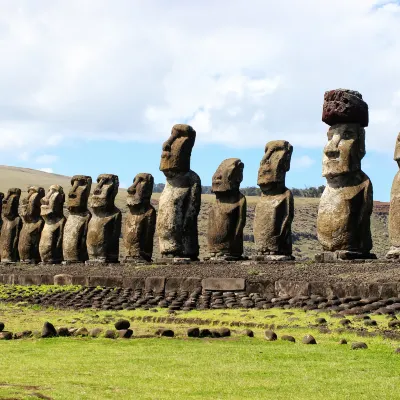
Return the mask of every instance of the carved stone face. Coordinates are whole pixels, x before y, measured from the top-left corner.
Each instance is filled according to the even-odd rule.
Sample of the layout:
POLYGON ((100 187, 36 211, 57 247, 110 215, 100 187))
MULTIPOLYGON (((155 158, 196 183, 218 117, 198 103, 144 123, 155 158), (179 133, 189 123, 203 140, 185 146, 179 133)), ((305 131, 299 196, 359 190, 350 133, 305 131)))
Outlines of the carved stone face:
POLYGON ((80 175, 76 175, 71 178, 71 185, 72 187, 69 192, 68 197, 68 208, 71 212, 71 210, 77 210, 86 211, 87 209, 88 200, 91 188, 92 181, 91 177, 87 176, 80 175))
POLYGON ((141 204, 146 204, 150 203, 150 199, 152 194, 154 182, 154 178, 151 174, 143 173, 138 173, 135 177, 132 185, 128 188, 127 205, 129 206, 133 206, 141 204))
POLYGON ((96 208, 105 208, 114 207, 115 198, 118 192, 119 182, 118 176, 111 174, 100 174, 97 179, 97 184, 92 196, 90 203, 91 207, 96 208))
POLYGON ((365 130, 358 124, 338 124, 331 127, 328 131, 328 142, 324 149, 323 164, 323 177, 334 177, 356 171, 361 169, 361 161, 365 154, 365 130))
POLYGON ((7 195, 2 201, 3 206, 2 209, 2 215, 7 218, 14 218, 18 216, 18 210, 21 191, 19 188, 11 188, 10 190, 9 188, 7 195))
POLYGON ((261 187, 273 183, 284 183, 285 181, 286 172, 290 170, 290 165, 293 147, 289 142, 282 140, 275 140, 267 143, 265 147, 265 153, 260 163, 258 174, 258 179, 257 184, 261 187))
POLYGON ((36 186, 32 186, 28 188, 28 193, 26 197, 22 200, 20 205, 19 212, 20 216, 26 219, 39 218, 41 211, 41 200, 45 195, 44 188, 36 186))
POLYGON ((167 178, 172 177, 181 172, 188 172, 190 169, 190 160, 192 149, 195 143, 196 133, 190 125, 178 124, 172 128, 171 136, 169 138, 163 145, 160 166, 160 170, 164 173, 167 178))
POLYGON ((394 159, 398 164, 400 168, 400 132, 397 137, 396 142, 394 155, 394 159))
POLYGON ((65 201, 65 195, 63 189, 60 185, 51 185, 46 195, 41 200, 41 216, 52 216, 59 217, 63 216, 63 205, 65 201))
POLYGON ((223 161, 219 166, 213 176, 212 181, 212 190, 214 193, 223 192, 234 191, 238 191, 241 183, 243 179, 243 173, 244 165, 239 158, 231 158, 223 161))

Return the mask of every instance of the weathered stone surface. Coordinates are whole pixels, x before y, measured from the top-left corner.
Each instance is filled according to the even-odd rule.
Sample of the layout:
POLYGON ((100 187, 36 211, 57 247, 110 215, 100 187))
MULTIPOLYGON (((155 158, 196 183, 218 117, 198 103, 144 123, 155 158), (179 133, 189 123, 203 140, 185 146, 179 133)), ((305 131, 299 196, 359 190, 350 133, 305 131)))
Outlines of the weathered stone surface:
POLYGON ((121 224, 122 218, 121 211, 115 205, 115 198, 118 192, 119 182, 118 176, 110 174, 101 174, 97 179, 97 185, 90 199, 90 204, 93 213, 88 226, 87 247, 90 263, 117 263, 119 258, 119 239, 121 232, 121 224))
POLYGON ((164 291, 166 278, 164 277, 147 277, 145 281, 145 290, 148 291, 152 291, 158 293, 159 293, 164 291))
POLYGON ((54 285, 72 285, 72 280, 73 276, 72 275, 64 274, 54 275, 54 285))
POLYGON ((0 332, 4 330, 5 324, 2 322, 0 322, 0 332))
POLYGON ((54 325, 49 322, 45 322, 42 330, 41 337, 44 338, 54 337, 57 336, 57 332, 54 326, 54 325))
POLYGON ((71 335, 68 328, 66 327, 60 327, 56 329, 58 336, 63 337, 69 337, 71 335))
POLYGON ((229 291, 237 291, 245 289, 245 279, 239 278, 206 278, 202 280, 202 286, 204 290, 208 290, 229 291))
MULTIPOLYGON (((3 204, 4 194, 3 192, 0 192, 0 215, 2 215, 2 208, 3 204)), ((4 219, 0 218, 0 232, 1 234, 2 223, 3 225, 3 220, 4 219)))
POLYGON ((202 285, 202 280, 199 278, 192 277, 186 278, 176 277, 166 278, 165 288, 165 292, 178 291, 186 291, 191 292, 197 289, 201 289, 202 285))
POLYGON ((162 328, 157 330, 156 335, 166 337, 174 337, 174 331, 170 329, 166 329, 162 328))
MULTIPOLYGON (((328 130, 328 142, 324 149, 323 164, 323 175, 327 180, 327 184, 320 201, 317 222, 318 239, 325 252, 336 252, 336 260, 375 258, 371 255, 372 243, 370 225, 370 218, 373 206, 373 194, 372 183, 368 177, 361 169, 361 161, 365 154, 365 121, 360 120, 353 108, 353 101, 365 104, 357 92, 341 90, 329 92, 325 96, 324 110, 333 110, 333 101, 336 108, 336 98, 348 99, 348 107, 342 110, 341 105, 337 107, 340 112, 332 111, 335 116, 334 123, 328 130)), ((327 112, 325 120, 332 124, 332 119, 329 119, 327 112)))
POLYGON ((223 161, 214 174, 212 180, 212 190, 216 196, 216 200, 211 207, 208 218, 208 231, 207 236, 209 253, 212 258, 218 258, 240 259, 243 253, 243 232, 246 222, 246 213, 247 209, 246 198, 239 190, 240 184, 243 179, 243 171, 244 165, 239 158, 231 158, 223 161))
POLYGON ((160 251, 163 257, 179 257, 197 260, 199 255, 198 232, 197 222, 201 201, 201 182, 199 176, 194 172, 190 170, 190 162, 191 152, 194 145, 196 134, 193 128, 187 125, 179 124, 172 128, 171 136, 163 145, 160 166, 160 170, 165 174, 167 181, 164 189, 160 197, 157 221, 157 231, 159 238, 160 251))
POLYGON ((196 338, 200 336, 200 329, 197 327, 192 327, 194 328, 189 328, 187 331, 187 336, 190 337, 196 337, 196 338))
POLYGON ((2 201, 2 222, 0 242, 0 253, 1 261, 7 263, 19 261, 18 245, 19 237, 22 226, 22 220, 18 213, 19 203, 21 192, 20 188, 13 188, 8 190, 7 196, 2 201))
POLYGON ((279 297, 283 297, 288 296, 292 297, 299 296, 309 296, 310 284, 309 282, 295 281, 288 281, 280 280, 275 282, 275 294, 279 297))
POLYGON ((23 274, 25 275, 20 274, 16 275, 14 280, 14 284, 23 285, 41 285, 42 283, 42 276, 33 274, 31 275, 23 274))
POLYGON ((154 183, 154 179, 151 174, 141 173, 134 178, 133 184, 128 189, 127 203, 129 211, 126 217, 123 229, 123 240, 126 256, 125 261, 133 262, 143 260, 149 262, 152 260, 153 246, 153 241, 156 225, 156 212, 154 208, 150 203, 154 183))
POLYGON ((266 340, 271 341, 276 341, 277 339, 278 338, 276 333, 271 330, 266 330, 264 335, 266 340))
POLYGON ((246 287, 245 289, 247 294, 254 293, 258 293, 262 296, 269 300, 275 297, 275 283, 270 281, 264 280, 254 282, 247 279, 246 282, 246 287))
POLYGON ((100 328, 92 328, 94 329, 90 330, 89 335, 90 336, 94 338, 95 338, 99 337, 103 330, 100 328))
POLYGON ((0 275, 0 283, 4 284, 13 285, 15 280, 15 275, 13 274, 4 274, 0 275))
POLYGON ((125 319, 120 319, 122 320, 118 320, 114 325, 116 330, 126 330, 130 328, 130 323, 129 321, 125 319))
POLYGON ((111 339, 115 339, 119 336, 117 331, 113 330, 106 330, 104 334, 104 337, 107 338, 111 339))
MULTIPOLYGON (((391 246, 387 254, 387 258, 391 258, 398 259, 400 258, 400 170, 396 174, 393 180, 391 191, 390 205, 389 216, 389 232, 390 244, 391 246)), ((394 159, 397 163, 400 169, 400 133, 398 134, 396 141, 394 156, 394 159)))
POLYGON ((295 343, 296 341, 294 337, 289 335, 283 335, 281 338, 281 340, 287 341, 295 343))
POLYGON ((347 344, 347 340, 345 339, 341 339, 339 342, 340 345, 346 345, 347 344))
POLYGON ((118 331, 119 336, 120 338, 127 339, 131 338, 133 334, 133 330, 128 328, 129 329, 123 329, 118 331))
POLYGON ((243 331, 243 333, 245 336, 252 337, 253 339, 254 335, 254 332, 252 330, 248 329, 247 329, 243 331))
POLYGON ((111 287, 122 287, 123 279, 120 277, 115 277, 109 276, 111 277, 99 276, 90 276, 89 278, 89 282, 90 286, 111 287))
POLYGON ((309 283, 309 295, 314 295, 325 296, 329 295, 330 290, 329 289, 329 285, 327 282, 317 281, 313 281, 309 283))
POLYGON ((364 127, 368 127, 369 118, 368 107, 367 103, 363 101, 362 96, 359 92, 353 90, 343 89, 337 89, 325 92, 324 97, 324 102, 322 116, 322 121, 331 126, 342 123, 350 124, 357 123, 364 127))
POLYGON ((398 293, 397 287, 397 283, 383 283, 380 289, 380 298, 385 299, 393 297, 397 297, 398 293))
POLYGON ((317 344, 316 339, 311 335, 307 335, 302 339, 302 343, 305 344, 317 344))
POLYGON ((39 251, 42 263, 57 264, 62 263, 63 256, 62 247, 64 226, 66 220, 63 213, 63 207, 65 200, 65 195, 63 189, 60 185, 51 185, 45 197, 41 198, 41 215, 45 223, 42 232, 39 244, 39 251))
POLYGON ((82 328, 79 328, 75 331, 73 335, 76 336, 87 336, 89 335, 89 331, 84 327, 80 327, 82 328))
POLYGON ((353 342, 351 345, 351 349, 354 350, 363 349, 367 349, 368 347, 366 343, 362 342, 353 342))
POLYGON ((19 208, 19 214, 23 222, 21 231, 19 236, 18 249, 20 260, 25 263, 36 263, 40 262, 39 244, 44 224, 44 220, 41 216, 41 200, 45 195, 45 191, 42 187, 32 186, 28 188, 28 194, 22 201, 19 208))
POLYGON ((13 339, 13 333, 8 331, 2 331, 4 332, 0 332, 0 340, 9 340, 13 339))
MULTIPOLYGON (((258 176, 258 185, 260 186, 262 193, 260 200, 257 204, 255 211, 254 224, 254 235, 257 255, 269 257, 280 256, 288 256, 291 260, 292 248, 292 236, 291 227, 294 215, 294 204, 292 192, 285 185, 286 172, 290 170, 290 164, 293 147, 288 141, 279 140, 267 143, 265 149, 265 153, 261 161, 258 176)), ((276 261, 286 261, 287 257, 278 257, 276 261)))
POLYGON ((89 259, 86 242, 87 240, 88 225, 91 218, 91 214, 88 209, 88 200, 91 188, 92 180, 90 176, 76 175, 71 178, 71 188, 68 197, 67 207, 69 211, 69 215, 65 224, 63 242, 63 253, 64 261, 69 262, 84 262, 89 259))

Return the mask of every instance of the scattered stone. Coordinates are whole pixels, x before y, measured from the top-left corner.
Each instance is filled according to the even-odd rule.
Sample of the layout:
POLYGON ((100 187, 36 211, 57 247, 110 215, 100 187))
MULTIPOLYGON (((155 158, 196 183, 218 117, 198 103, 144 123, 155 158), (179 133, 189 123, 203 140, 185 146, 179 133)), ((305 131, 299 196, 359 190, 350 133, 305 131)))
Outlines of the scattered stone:
POLYGON ((265 333, 265 339, 269 341, 273 341, 277 340, 277 334, 271 330, 266 330, 265 333))
POLYGON ((305 344, 317 344, 316 339, 311 335, 307 335, 302 339, 302 343, 305 344))
POLYGON ((131 338, 133 334, 133 330, 131 329, 126 329, 122 330, 119 330, 118 333, 120 338, 123 338, 127 339, 131 338))
POLYGON ((126 330, 130 328, 130 322, 127 320, 122 319, 118 321, 114 324, 116 330, 126 330))
POLYGON ((395 350, 395 354, 400 354, 400 347, 395 350))
POLYGON ((341 319, 339 322, 340 325, 345 326, 351 325, 352 322, 350 320, 346 319, 341 319))
POLYGON ((57 332, 58 336, 63 337, 65 337, 70 336, 70 333, 68 328, 66 327, 59 327, 57 330, 57 332))
POLYGON ((322 318, 318 318, 317 317, 316 322, 318 325, 323 325, 327 324, 327 320, 326 319, 321 317, 322 318))
POLYGON ((339 342, 340 345, 346 345, 348 343, 346 339, 341 339, 339 342))
POLYGON ((294 337, 289 335, 283 335, 281 338, 281 340, 287 341, 295 343, 296 341, 294 337))
POLYGON ((174 337, 174 331, 170 329, 166 329, 162 328, 156 331, 156 335, 166 337, 174 337))
POLYGON ((393 321, 389 321, 388 326, 388 327, 393 329, 394 328, 400 328, 400 321, 398 320, 391 320, 393 321))
POLYGON ((84 327, 82 327, 78 329, 74 332, 74 336, 88 336, 89 334, 88 330, 84 327))
POLYGON ((4 330, 5 324, 2 322, 0 322, 0 332, 4 330))
POLYGON ((190 337, 196 337, 196 338, 200 336, 200 329, 197 327, 192 327, 194 328, 189 328, 187 331, 187 336, 190 337))
POLYGON ((364 323, 365 326, 375 326, 379 325, 377 323, 377 321, 373 320, 365 320, 364 323))
POLYGON ((14 334, 13 338, 15 339, 19 339, 28 338, 32 337, 32 331, 26 330, 27 331, 18 332, 14 334))
POLYGON ((0 340, 11 340, 13 337, 13 333, 8 331, 3 331, 1 332, 0 333, 0 340))
POLYGON ((219 331, 219 332, 222 338, 223 337, 227 337, 231 336, 231 330, 228 328, 221 328, 219 331))
POLYGON ((352 350, 363 349, 367 349, 368 347, 366 343, 362 342, 354 342, 351 344, 351 348, 352 350))
POLYGON ((103 330, 100 328, 92 328, 94 329, 90 330, 89 335, 94 338, 95 338, 99 337, 103 330))
POLYGON ((210 330, 206 328, 205 329, 201 329, 200 332, 199 337, 201 338, 208 337, 212 337, 212 334, 210 330))
POLYGON ((220 338, 221 336, 220 332, 218 331, 220 330, 211 330, 212 336, 214 338, 220 338))
POLYGON ((54 325, 49 322, 45 322, 42 330, 41 337, 44 338, 48 338, 57 336, 57 332, 54 326, 54 325))
POLYGON ((104 337, 110 339, 116 339, 118 335, 117 331, 113 330, 106 330, 105 334, 104 332, 104 337))

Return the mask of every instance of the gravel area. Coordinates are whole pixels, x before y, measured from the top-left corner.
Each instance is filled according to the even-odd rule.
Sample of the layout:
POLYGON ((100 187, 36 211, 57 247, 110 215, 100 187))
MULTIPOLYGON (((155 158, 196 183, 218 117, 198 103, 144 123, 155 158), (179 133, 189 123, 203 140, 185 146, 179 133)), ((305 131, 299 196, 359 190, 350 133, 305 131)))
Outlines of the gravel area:
POLYGON ((231 263, 218 263, 202 262, 187 264, 158 264, 144 265, 122 264, 109 264, 104 266, 79 264, 63 265, 25 265, 21 264, 9 265, 0 265, 0 274, 34 274, 45 275, 68 274, 78 276, 136 277, 162 276, 167 277, 197 277, 201 278, 212 277, 226 277, 246 278, 252 281, 265 280, 275 281, 280 280, 346 282, 400 282, 400 263, 387 261, 371 261, 362 263, 352 262, 318 264, 314 263, 288 262, 275 262, 265 263, 247 261, 231 263))

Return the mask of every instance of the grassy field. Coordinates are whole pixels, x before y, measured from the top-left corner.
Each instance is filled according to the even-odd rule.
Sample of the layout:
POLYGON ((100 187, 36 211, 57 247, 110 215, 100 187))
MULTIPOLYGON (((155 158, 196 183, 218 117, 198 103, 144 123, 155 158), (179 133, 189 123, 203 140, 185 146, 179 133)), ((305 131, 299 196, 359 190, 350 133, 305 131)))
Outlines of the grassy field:
MULTIPOLYGON (((311 198, 295 198, 295 215, 293 225, 293 254, 298 259, 313 259, 315 254, 322 251, 317 239, 316 225, 319 199, 311 198)), ((24 192, 28 186, 33 184, 43 186, 46 190, 52 184, 57 183, 62 185, 67 194, 70 187, 70 177, 42 172, 37 170, 3 166, 0 166, 0 191, 6 193, 9 187, 20 187, 24 192)), ((371 224, 374 247, 373 251, 380 257, 384 256, 389 249, 388 226, 388 209, 387 205, 376 210, 372 215, 371 224)), ((215 200, 215 195, 202 195, 202 204, 199 219, 199 231, 200 257, 207 256, 207 235, 208 215, 212 204, 215 200)), ((245 231, 245 255, 252 255, 254 251, 254 244, 252 240, 253 230, 253 223, 255 207, 260 197, 256 196, 247 196, 248 207, 245 231)), ((120 189, 116 199, 116 205, 121 209, 124 221, 127 210, 126 203, 127 189, 120 189)), ((159 257, 158 239, 156 234, 154 240, 154 257, 159 257)), ((158 208, 159 193, 154 193, 152 199, 154 206, 158 208)), ((124 249, 121 240, 120 247, 120 254, 124 256, 124 249)))
POLYGON ((0 342, 2 372, 0 380, 0 399, 116 399, 120 398, 139 399, 400 399, 400 354, 395 354, 394 349, 400 346, 399 339, 388 339, 384 333, 389 319, 383 316, 371 316, 378 324, 374 327, 365 327, 363 320, 351 317, 351 327, 344 329, 333 315, 297 310, 219 310, 183 312, 171 317, 164 308, 154 312, 142 310, 113 312, 90 310, 75 311, 47 309, 0 303, 0 320, 6 324, 6 329, 16 332, 25 329, 40 330, 46 320, 58 326, 112 329, 115 320, 129 318, 135 336, 153 334, 160 326, 175 330, 176 338, 137 338, 132 339, 78 338, 26 339, 0 342), (232 331, 232 337, 217 339, 188 339, 185 333, 190 326, 217 328, 228 326, 232 331), (273 328, 278 335, 278 341, 268 342, 262 337, 265 327, 273 328), (365 341, 369 349, 353 351, 349 348, 352 341, 365 341), (317 340, 317 345, 302 345, 301 340, 305 334, 312 334, 317 340), (284 333, 296 337, 296 343, 287 342, 280 339, 284 333), (245 337, 242 331, 249 327, 256 333, 254 338, 245 337), (328 323, 321 327, 316 324, 316 317, 324 317, 328 323), (345 337, 349 344, 339 346, 338 341, 345 337))

